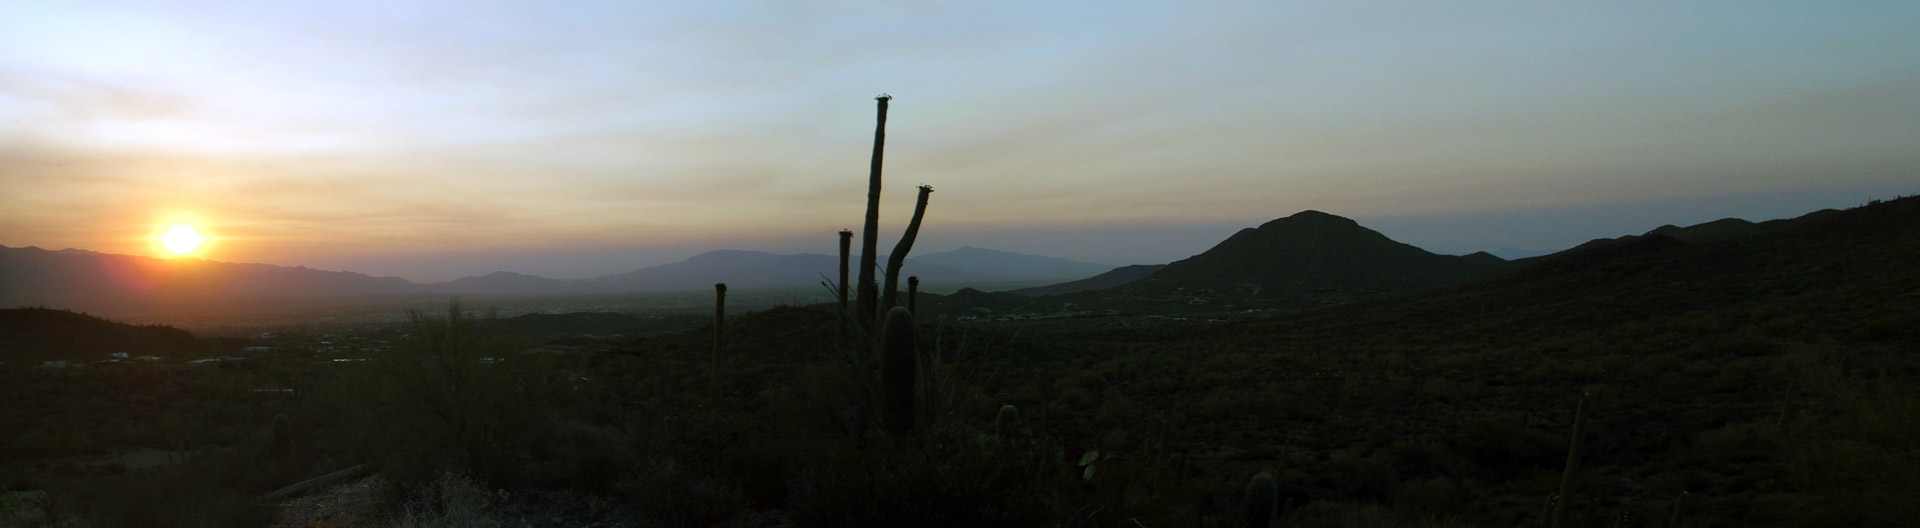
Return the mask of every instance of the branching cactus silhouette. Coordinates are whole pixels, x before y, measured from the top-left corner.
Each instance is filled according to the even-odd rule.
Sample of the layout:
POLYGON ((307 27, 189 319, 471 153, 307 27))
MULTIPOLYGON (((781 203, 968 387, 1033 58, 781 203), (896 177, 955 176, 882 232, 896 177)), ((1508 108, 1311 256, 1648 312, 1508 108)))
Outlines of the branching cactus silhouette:
POLYGON ((890 254, 887 266, 881 309, 889 310, 897 305, 898 285, 898 278, 905 260, 915 241, 924 216, 930 194, 934 191, 930 185, 920 185, 914 212, 905 232, 890 254))

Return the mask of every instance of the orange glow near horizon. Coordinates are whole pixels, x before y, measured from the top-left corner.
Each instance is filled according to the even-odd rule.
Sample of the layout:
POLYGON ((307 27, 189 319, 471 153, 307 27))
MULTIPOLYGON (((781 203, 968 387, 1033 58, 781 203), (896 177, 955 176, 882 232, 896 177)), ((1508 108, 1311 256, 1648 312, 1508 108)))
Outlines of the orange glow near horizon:
POLYGON ((159 238, 161 245, 173 256, 188 256, 202 247, 206 238, 193 227, 185 224, 175 224, 167 229, 159 238))

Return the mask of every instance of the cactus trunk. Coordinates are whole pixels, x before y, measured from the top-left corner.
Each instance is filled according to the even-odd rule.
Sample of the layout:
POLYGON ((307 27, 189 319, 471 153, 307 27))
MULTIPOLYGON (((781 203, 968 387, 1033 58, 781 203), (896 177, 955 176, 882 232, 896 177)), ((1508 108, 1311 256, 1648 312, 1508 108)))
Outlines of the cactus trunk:
POLYGON ((917 276, 909 276, 907 284, 907 307, 909 311, 917 316, 919 312, 917 309, 917 292, 920 281, 917 276))
POLYGON ((914 212, 904 234, 890 254, 887 266, 881 309, 889 310, 896 305, 898 281, 900 270, 917 237, 932 188, 927 185, 921 185, 919 191, 914 212))
POLYGON ((836 294, 840 309, 844 313, 849 309, 849 289, 848 285, 849 273, 849 265, 852 231, 843 229, 839 233, 839 261, 837 290, 836 294))
POLYGON ((1667 526, 1669 528, 1678 528, 1681 522, 1683 505, 1688 493, 1683 490, 1676 498, 1673 504, 1667 526))
POLYGON ((907 434, 913 429, 915 412, 914 398, 917 373, 915 330, 910 312, 906 308, 896 307, 888 312, 881 330, 882 351, 881 364, 882 406, 886 425, 894 434, 907 434))
POLYGON ((1019 421, 1019 415, 1017 407, 1010 404, 1006 404, 1000 409, 996 418, 996 435, 1003 439, 1008 439, 1012 437, 1017 429, 1019 421))
POLYGON ((870 177, 866 209, 862 235, 862 252, 859 264, 857 289, 859 314, 865 314, 857 318, 863 322, 877 312, 876 285, 874 281, 874 274, 877 263, 877 236, 879 212, 879 200, 882 188, 882 167, 885 137, 885 128, 889 97, 884 95, 877 97, 877 123, 870 169, 870 177))
POLYGON ((724 283, 715 283, 716 300, 715 323, 713 346, 710 359, 710 388, 717 397, 718 391, 718 377, 717 366, 718 356, 723 345, 725 316, 725 297, 727 288, 724 283))
POLYGON ((1574 428, 1558 494, 1558 503, 1554 509, 1550 525, 1556 527, 1563 527, 1578 480, 1578 473, 1587 413, 1591 396, 1583 394, 1576 411, 1574 428))
POLYGON ((1251 528, 1265 528, 1269 527, 1277 514, 1278 498, 1277 484, 1274 477, 1269 473, 1263 472, 1254 476, 1250 481, 1246 490, 1246 496, 1248 516, 1247 526, 1251 528))

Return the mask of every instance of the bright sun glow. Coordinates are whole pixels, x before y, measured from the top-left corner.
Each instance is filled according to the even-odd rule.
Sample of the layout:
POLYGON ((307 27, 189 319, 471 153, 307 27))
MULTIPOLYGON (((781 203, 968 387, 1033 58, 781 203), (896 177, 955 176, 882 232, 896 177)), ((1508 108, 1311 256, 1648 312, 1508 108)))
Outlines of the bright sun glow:
POLYGON ((160 238, 163 245, 171 252, 176 255, 187 255, 199 247, 205 238, 191 226, 185 225, 173 225, 160 238))

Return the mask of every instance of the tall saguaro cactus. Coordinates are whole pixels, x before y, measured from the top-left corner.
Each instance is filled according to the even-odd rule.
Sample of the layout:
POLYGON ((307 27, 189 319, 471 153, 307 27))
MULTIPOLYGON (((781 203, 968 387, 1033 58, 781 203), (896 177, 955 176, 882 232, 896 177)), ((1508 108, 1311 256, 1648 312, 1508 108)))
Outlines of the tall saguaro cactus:
POLYGON ((885 127, 890 96, 884 94, 877 97, 877 122, 870 168, 870 178, 864 223, 862 233, 862 250, 858 274, 858 313, 865 314, 856 319, 864 321, 876 313, 877 295, 874 273, 877 265, 877 236, 879 212, 879 202, 882 186, 882 169, 885 138, 885 127))
POLYGON ((1590 395, 1584 393, 1577 406, 1573 432, 1558 495, 1558 502, 1553 511, 1551 526, 1558 528, 1564 527, 1566 515, 1572 501, 1573 493, 1578 481, 1578 474, 1587 413, 1589 408, 1590 395))
POLYGON ((881 336, 882 349, 881 362, 882 409, 886 427, 895 434, 907 434, 913 429, 915 412, 914 398, 917 373, 917 357, 914 325, 912 316, 906 308, 896 307, 889 311, 882 325, 881 336))
POLYGON ((843 229, 839 233, 839 263, 837 289, 837 300, 843 313, 849 309, 849 292, 848 288, 849 268, 849 262, 852 231, 843 229))
POLYGON ((718 356, 722 347, 724 338, 725 312, 725 298, 727 287, 724 283, 715 283, 716 300, 715 323, 713 346, 710 361, 710 387, 716 395, 718 394, 717 367, 718 356))
POLYGON ((917 233, 922 222, 932 187, 927 185, 920 185, 914 212, 906 230, 889 257, 882 302, 880 309, 890 309, 897 305, 898 285, 898 277, 905 259, 917 237, 917 233))

